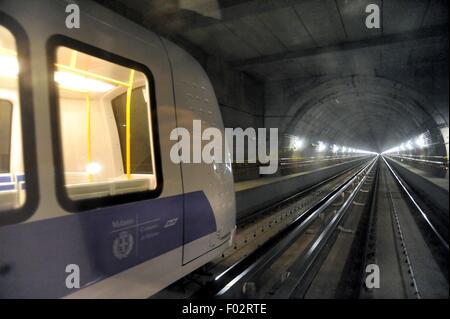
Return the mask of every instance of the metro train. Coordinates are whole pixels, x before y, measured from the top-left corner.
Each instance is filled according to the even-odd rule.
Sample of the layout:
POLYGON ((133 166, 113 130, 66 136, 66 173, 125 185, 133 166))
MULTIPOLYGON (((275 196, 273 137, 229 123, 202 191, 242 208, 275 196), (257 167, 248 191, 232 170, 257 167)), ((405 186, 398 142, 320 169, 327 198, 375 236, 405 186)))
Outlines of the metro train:
POLYGON ((236 210, 230 155, 227 151, 225 164, 175 164, 170 158, 170 131, 180 127, 192 130, 193 120, 201 120, 203 125, 225 130, 213 88, 205 72, 195 59, 171 42, 93 2, 75 1, 80 10, 80 28, 66 27, 67 7, 72 1, 56 0, 30 1, 4 0, 0 2, 0 298, 146 298, 216 258, 232 243, 236 225, 236 210))

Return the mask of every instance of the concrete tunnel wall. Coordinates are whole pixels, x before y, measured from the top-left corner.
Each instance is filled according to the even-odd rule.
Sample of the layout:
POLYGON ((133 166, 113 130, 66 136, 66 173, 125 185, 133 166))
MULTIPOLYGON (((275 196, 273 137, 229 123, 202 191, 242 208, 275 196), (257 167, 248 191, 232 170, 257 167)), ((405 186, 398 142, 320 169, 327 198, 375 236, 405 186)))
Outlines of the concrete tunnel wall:
POLYGON ((192 1, 112 1, 96 0, 102 4, 176 42, 199 60, 209 75, 216 92, 226 127, 279 127, 281 148, 286 140, 285 134, 304 136, 313 141, 321 139, 329 143, 336 143, 380 152, 425 131, 430 131, 435 146, 425 151, 434 155, 448 155, 448 1, 415 1, 411 7, 400 1, 389 2, 383 8, 382 30, 366 29, 359 18, 363 12, 363 3, 324 1, 299 1, 295 3, 274 2, 264 7, 259 1, 215 2, 214 6, 192 1), (352 109, 348 116, 340 116, 342 104, 352 109), (341 101, 340 105, 332 104, 336 99, 341 101), (359 105, 363 105, 364 110, 356 111, 359 105), (378 124, 388 120, 385 126, 378 124))
MULTIPOLYGON (((266 84, 266 126, 270 127, 277 126, 283 133, 304 137, 312 141, 322 141, 366 149, 380 152, 405 141, 419 134, 429 131, 433 139, 434 149, 427 149, 436 155, 446 155, 448 146, 448 137, 444 136, 446 127, 448 133, 448 101, 444 102, 448 92, 443 87, 439 94, 429 95, 408 85, 381 77, 359 76, 336 78, 325 77, 275 82, 266 84)), ((448 83, 448 78, 442 74, 441 83, 448 83)))
POLYGON ((282 177, 278 177, 267 181, 267 183, 261 183, 254 187, 244 187, 236 189, 236 198, 237 220, 241 219, 258 210, 314 185, 319 182, 332 177, 348 169, 358 166, 365 162, 368 158, 367 157, 336 164, 330 166, 296 174, 282 177))
MULTIPOLYGON (((321 140, 330 143, 380 152, 405 141, 417 135, 428 131, 432 139, 433 147, 425 150, 426 154, 448 156, 448 76, 446 71, 449 65, 445 63, 439 67, 434 66, 432 75, 425 76, 421 73, 414 76, 391 77, 361 76, 336 77, 328 76, 277 81, 263 81, 243 72, 236 71, 220 58, 204 55, 200 59, 215 89, 225 127, 240 127, 244 128, 275 127, 279 129, 279 149, 289 147, 289 135, 306 137, 310 144, 321 140)), ((314 148, 302 152, 301 156, 315 156, 314 148)))

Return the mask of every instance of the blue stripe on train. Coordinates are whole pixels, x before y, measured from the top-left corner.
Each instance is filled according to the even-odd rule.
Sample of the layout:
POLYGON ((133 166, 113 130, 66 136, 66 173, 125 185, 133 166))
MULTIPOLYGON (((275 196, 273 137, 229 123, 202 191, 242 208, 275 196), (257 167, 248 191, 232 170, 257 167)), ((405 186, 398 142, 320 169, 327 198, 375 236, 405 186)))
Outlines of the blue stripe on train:
POLYGON ((12 175, 10 174, 0 174, 0 183, 7 183, 12 182, 12 175))
MULTIPOLYGON (((74 291, 66 288, 65 281, 68 274, 65 271, 67 264, 76 264, 80 267, 81 285, 85 286, 101 280, 181 246, 183 242, 183 227, 182 223, 183 195, 138 202, 94 210, 87 212, 33 222, 0 227, 0 298, 50 298, 61 297, 74 291)), ((208 200, 203 192, 194 192, 185 195, 186 210, 185 215, 185 243, 216 231, 216 224, 214 214, 208 200)))
POLYGON ((16 187, 15 183, 0 183, 0 191, 6 191, 15 190, 16 188, 16 187))

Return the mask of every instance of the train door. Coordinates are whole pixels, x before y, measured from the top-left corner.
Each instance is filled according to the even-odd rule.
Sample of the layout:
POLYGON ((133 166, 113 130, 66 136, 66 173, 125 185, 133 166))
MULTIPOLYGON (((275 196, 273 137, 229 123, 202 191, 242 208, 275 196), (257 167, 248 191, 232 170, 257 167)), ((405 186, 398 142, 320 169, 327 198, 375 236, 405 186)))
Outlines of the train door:
POLYGON ((171 43, 164 41, 169 53, 174 81, 175 100, 178 125, 184 132, 188 132, 190 137, 190 163, 183 162, 182 167, 183 188, 184 192, 183 264, 186 264, 210 252, 220 252, 219 248, 229 240, 235 227, 235 198, 230 156, 227 148, 222 144, 222 162, 207 163, 203 160, 197 161, 202 155, 202 143, 193 141, 202 137, 202 129, 214 128, 223 133, 224 129, 221 115, 213 88, 207 75, 197 61, 185 52, 171 43), (194 127, 200 125, 200 130, 194 127))
MULTIPOLYGON (((124 289, 117 277, 139 274, 141 281, 148 281, 148 287, 142 286, 143 291, 157 287, 170 280, 171 271, 164 273, 164 267, 155 268, 153 260, 158 259, 161 264, 171 265, 171 270, 175 272, 181 263, 183 211, 183 198, 179 165, 170 162, 167 138, 171 129, 176 126, 173 104, 164 91, 171 84, 169 71, 161 67, 168 60, 163 50, 155 46, 133 45, 133 49, 114 55, 128 40, 116 33, 114 37, 114 47, 108 50, 94 48, 91 42, 87 45, 65 38, 55 38, 54 49, 54 78, 58 101, 53 105, 54 117, 59 123, 60 145, 56 145, 56 158, 62 159, 64 173, 57 182, 56 188, 65 190, 58 194, 61 205, 68 211, 85 212, 92 215, 83 219, 81 223, 84 234, 81 243, 89 252, 90 260, 105 278, 98 286, 108 285, 108 294, 120 294, 124 289), (133 268, 146 263, 148 269, 138 272, 133 268), (92 228, 100 230, 95 237, 88 233, 92 228), (95 242, 89 242, 89 238, 94 238, 95 242)), ((95 286, 85 288, 86 293, 96 290, 95 286)))

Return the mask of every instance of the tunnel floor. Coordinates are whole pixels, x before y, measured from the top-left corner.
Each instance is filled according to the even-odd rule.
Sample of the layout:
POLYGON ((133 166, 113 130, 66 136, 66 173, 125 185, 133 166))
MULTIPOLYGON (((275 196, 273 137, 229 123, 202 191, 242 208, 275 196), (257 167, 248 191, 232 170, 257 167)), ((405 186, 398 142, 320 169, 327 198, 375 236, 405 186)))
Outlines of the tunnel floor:
MULTIPOLYGON (((238 228, 234 245, 217 260, 198 273, 194 273, 157 294, 154 298, 186 298, 190 296, 214 296, 213 292, 207 289, 211 279, 257 254, 256 260, 267 259, 261 269, 227 291, 223 296, 230 298, 350 299, 413 299, 448 298, 448 250, 447 241, 441 242, 422 215, 421 211, 426 213, 429 220, 435 227, 446 213, 429 207, 416 196, 416 203, 420 203, 420 212, 410 198, 416 194, 404 191, 385 160, 380 155, 368 165, 367 161, 345 172, 314 189, 279 205, 270 211, 248 220, 238 228), (308 219, 317 207, 317 203, 350 180, 349 188, 338 196, 310 222, 308 219), (297 221, 301 230, 286 248, 279 244, 292 234, 290 229, 297 221), (331 232, 327 233, 331 225, 348 203, 341 220, 331 232), (375 281, 371 276, 374 265, 378 276, 375 281), (314 249, 319 246, 323 246, 313 259, 314 249), (320 240, 327 236, 327 241, 323 245, 320 240), (276 259, 269 256, 275 253, 276 259)), ((445 225, 437 225, 438 233, 444 231, 445 225)), ((244 267, 243 272, 251 271, 244 267)))

